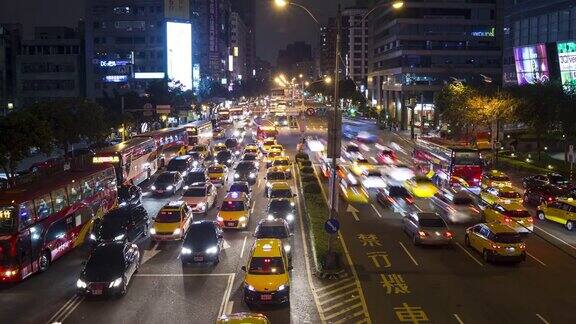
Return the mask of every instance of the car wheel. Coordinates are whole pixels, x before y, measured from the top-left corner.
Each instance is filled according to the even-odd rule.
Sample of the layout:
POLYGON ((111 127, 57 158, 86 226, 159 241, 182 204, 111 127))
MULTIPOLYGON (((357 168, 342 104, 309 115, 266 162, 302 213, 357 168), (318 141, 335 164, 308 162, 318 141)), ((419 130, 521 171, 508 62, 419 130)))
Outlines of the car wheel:
POLYGON ((469 247, 471 246, 470 243, 469 237, 466 233, 465 237, 465 241, 464 239, 465 243, 465 246, 469 247))
POLYGON ((538 219, 542 221, 546 220, 545 219, 545 215, 543 211, 539 211, 537 214, 538 219))
POLYGON ((126 295, 127 291, 127 287, 128 283, 127 284, 126 280, 123 280, 122 288, 121 289, 119 293, 119 297, 122 297, 126 295))
POLYGON ((50 266, 51 260, 50 253, 49 251, 45 251, 40 258, 39 263, 39 270, 40 272, 44 272, 47 271, 50 266))
POLYGON ((490 255, 488 251, 489 250, 484 249, 486 250, 483 250, 483 259, 485 262, 489 262, 490 260, 490 255))
POLYGON ((220 260, 219 261, 219 256, 218 254, 213 262, 213 265, 217 265, 218 264, 220 260))
POLYGON ((567 230, 572 231, 574 228, 574 223, 571 221, 567 221, 567 223, 565 225, 567 230))

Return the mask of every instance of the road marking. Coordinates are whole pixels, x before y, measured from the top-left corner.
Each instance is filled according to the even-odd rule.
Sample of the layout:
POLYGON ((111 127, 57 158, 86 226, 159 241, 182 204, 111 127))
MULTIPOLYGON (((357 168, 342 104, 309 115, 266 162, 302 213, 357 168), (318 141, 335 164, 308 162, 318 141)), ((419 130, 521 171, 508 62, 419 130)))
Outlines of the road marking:
POLYGON ((151 250, 144 250, 143 256, 142 257, 141 264, 144 264, 157 255, 157 254, 162 251, 158 249, 157 250, 158 244, 155 244, 154 248, 151 250))
POLYGON ((316 292, 319 292, 324 290, 329 289, 335 286, 343 284, 343 283, 354 279, 350 278, 348 278, 342 281, 339 281, 329 285, 321 287, 316 289, 316 292))
POLYGON ((418 262, 415 259, 403 243, 399 241, 398 243, 399 243, 405 252, 416 266, 419 266, 418 262))
POLYGON ((225 311, 225 315, 227 315, 231 314, 233 309, 234 301, 229 301, 225 311))
POLYGON ((133 276, 140 277, 207 277, 205 276, 224 277, 234 275, 236 274, 234 273, 203 273, 205 274, 197 273, 138 273, 133 276))
POLYGON ((561 242, 573 249, 576 250, 576 247, 567 242, 560 238, 552 234, 538 226, 535 225, 533 226, 545 233, 561 242))
POLYGON ((461 319, 457 314, 453 314, 454 318, 456 319, 459 324, 464 324, 464 323, 461 319))
MULTIPOLYGON (((354 292, 358 290, 358 289, 357 285, 353 290, 347 291, 343 293, 336 295, 330 298, 324 299, 322 300, 322 304, 326 304, 336 300, 340 299, 344 297, 348 297, 345 299, 348 301, 355 299, 355 297, 360 297, 358 296, 354 296, 354 292)), ((319 298, 325 298, 323 297, 325 296, 321 297, 319 298)))
POLYGON ((526 254, 542 265, 546 267, 547 265, 542 261, 537 258, 531 254, 527 252, 526 253, 526 254))
POLYGON ((478 260, 465 248, 458 242, 456 242, 456 245, 459 247, 478 264, 481 266, 484 266, 484 264, 478 260))
POLYGON ((544 317, 537 313, 536 316, 537 317, 544 323, 546 324, 550 324, 551 323, 547 321, 544 317))
POLYGON ((346 210, 347 213, 351 213, 356 221, 360 221, 359 220, 357 213, 360 212, 353 206, 349 204, 346 210))
POLYGON ((336 292, 350 288, 351 288, 354 286, 356 286, 356 282, 352 282, 352 283, 337 288, 324 293, 320 295, 319 294, 319 298, 323 298, 336 292))
POLYGON ((353 300, 359 299, 359 296, 355 296, 353 297, 348 299, 342 302, 341 302, 334 304, 332 306, 322 309, 326 312, 337 308, 347 304, 349 302, 353 300))
POLYGON ((243 257, 245 247, 247 240, 247 236, 245 236, 243 242, 240 255, 240 259, 244 258, 243 257))
POLYGON ((226 289, 222 299, 218 314, 218 318, 219 317, 224 314, 224 312, 228 309, 228 305, 230 297, 231 292, 232 290, 235 277, 236 273, 232 273, 232 274, 228 276, 228 280, 226 289))
POLYGON ((378 217, 382 218, 382 215, 381 214, 374 205, 375 204, 371 204, 371 206, 377 214, 378 216, 378 217))
POLYGON ((79 304, 84 300, 84 297, 77 294, 76 294, 70 298, 48 321, 48 323, 61 323, 69 316, 72 311, 76 309, 79 304))
POLYGON ((358 303, 343 309, 338 312, 330 314, 330 315, 326 317, 327 320, 341 315, 356 308, 360 307, 360 308, 362 307, 362 303, 358 302, 358 303))

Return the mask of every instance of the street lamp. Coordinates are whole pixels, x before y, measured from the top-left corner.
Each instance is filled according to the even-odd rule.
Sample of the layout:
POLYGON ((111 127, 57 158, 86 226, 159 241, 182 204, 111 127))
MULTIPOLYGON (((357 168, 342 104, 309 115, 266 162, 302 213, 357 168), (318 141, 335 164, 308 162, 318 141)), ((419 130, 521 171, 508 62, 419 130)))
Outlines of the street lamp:
POLYGON ((331 84, 332 82, 332 78, 330 76, 326 76, 324 80, 326 82, 324 83, 331 84))

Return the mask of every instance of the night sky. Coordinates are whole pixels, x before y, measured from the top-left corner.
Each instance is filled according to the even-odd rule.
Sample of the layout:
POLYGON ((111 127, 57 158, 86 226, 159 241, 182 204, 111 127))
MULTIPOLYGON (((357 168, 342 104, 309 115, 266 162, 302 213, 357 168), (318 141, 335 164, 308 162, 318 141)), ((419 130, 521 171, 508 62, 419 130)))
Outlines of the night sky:
MULTIPOLYGON (((264 0, 257 0, 257 55, 275 65, 278 50, 285 47, 288 43, 299 40, 303 40, 316 47, 318 39, 318 27, 310 17, 301 9, 291 6, 284 11, 280 11, 264 0)), ((33 26, 43 25, 52 26, 57 25, 76 26, 78 20, 84 17, 83 0, 0 0, 0 22, 8 23, 21 22, 25 27, 26 37, 32 37, 33 26)), ((298 3, 304 4, 312 11, 321 22, 325 23, 329 16, 335 16, 337 0, 302 0, 298 3)), ((342 0, 343 6, 352 5, 354 0, 342 0)))

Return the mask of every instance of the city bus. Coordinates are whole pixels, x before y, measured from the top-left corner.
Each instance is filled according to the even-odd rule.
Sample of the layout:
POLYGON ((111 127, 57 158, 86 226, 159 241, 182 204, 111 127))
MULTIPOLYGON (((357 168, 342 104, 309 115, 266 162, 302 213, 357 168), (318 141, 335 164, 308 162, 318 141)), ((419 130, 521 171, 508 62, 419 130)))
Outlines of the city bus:
POLYGON ((115 167, 117 180, 119 184, 124 184, 131 183, 136 185, 148 179, 157 172, 159 163, 158 160, 158 147, 155 140, 149 137, 137 137, 96 152, 92 159, 92 164, 96 165, 107 164, 111 164, 115 167))
POLYGON ((194 122, 184 125, 186 129, 188 137, 188 145, 204 144, 208 144, 212 137, 213 127, 211 120, 204 120, 202 121, 198 121, 194 122))
POLYGON ((232 122, 230 112, 228 109, 224 108, 223 109, 219 109, 217 115, 217 120, 219 124, 229 124, 232 122))
POLYGON ((186 127, 176 127, 174 128, 166 128, 136 135, 134 138, 151 138, 155 140, 158 151, 158 159, 159 167, 163 167, 169 163, 171 159, 177 156, 185 154, 188 146, 188 135, 186 127))
POLYGON ((244 113, 244 109, 243 106, 238 105, 238 106, 231 107, 229 110, 232 119, 241 119, 244 113))
POLYGON ((441 186, 458 187, 462 187, 474 192, 479 191, 482 177, 482 169, 483 165, 480 152, 475 148, 460 146, 438 138, 419 138, 414 148, 413 157, 415 165, 418 171, 431 177, 435 183, 441 186))
POLYGON ((258 126, 257 130, 256 137, 258 140, 262 140, 268 138, 276 138, 278 134, 278 129, 274 126, 258 126))
POLYGON ((6 191, 0 192, 0 282, 18 282, 35 273, 46 271, 52 263, 74 248, 83 243, 91 229, 94 219, 102 216, 117 204, 117 184, 114 166, 104 164, 80 170, 70 170, 42 178, 38 181, 21 186, 16 186, 6 191))

